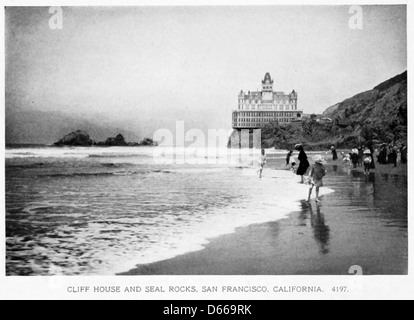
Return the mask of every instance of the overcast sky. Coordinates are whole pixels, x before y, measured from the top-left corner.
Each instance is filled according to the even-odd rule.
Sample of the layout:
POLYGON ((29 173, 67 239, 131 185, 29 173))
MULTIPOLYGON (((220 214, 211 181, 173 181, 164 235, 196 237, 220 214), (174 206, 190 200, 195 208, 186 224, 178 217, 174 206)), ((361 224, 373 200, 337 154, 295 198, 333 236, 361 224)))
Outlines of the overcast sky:
POLYGON ((269 71, 274 81, 274 90, 290 92, 294 89, 298 92, 298 106, 306 113, 321 113, 328 107, 357 93, 367 90, 407 69, 406 36, 406 6, 363 6, 363 30, 349 29, 349 6, 252 6, 206 7, 63 7, 63 30, 50 30, 49 23, 50 14, 47 7, 35 8, 7 7, 6 12, 6 103, 24 107, 45 110, 60 110, 90 114, 99 113, 102 117, 145 121, 167 117, 177 120, 196 120, 212 128, 231 128, 231 110, 237 109, 237 95, 240 90, 258 90, 265 73, 269 71))

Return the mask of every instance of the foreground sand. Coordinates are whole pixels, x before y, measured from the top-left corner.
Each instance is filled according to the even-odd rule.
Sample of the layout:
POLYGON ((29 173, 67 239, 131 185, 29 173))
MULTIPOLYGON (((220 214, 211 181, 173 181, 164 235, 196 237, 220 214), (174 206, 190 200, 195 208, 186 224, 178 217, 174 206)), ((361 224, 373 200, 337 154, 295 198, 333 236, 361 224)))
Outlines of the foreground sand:
POLYGON ((124 275, 275 275, 345 275, 354 264, 362 267, 364 274, 408 274, 407 208, 405 202, 407 195, 403 187, 406 183, 406 166, 392 167, 377 165, 376 173, 371 173, 370 177, 364 177, 361 167, 355 170, 349 167, 336 166, 334 169, 331 162, 328 166, 330 172, 324 183, 335 189, 335 193, 324 195, 320 204, 301 201, 301 210, 293 213, 286 219, 239 228, 235 233, 221 236, 212 240, 203 250, 186 254, 167 260, 137 267, 124 275))

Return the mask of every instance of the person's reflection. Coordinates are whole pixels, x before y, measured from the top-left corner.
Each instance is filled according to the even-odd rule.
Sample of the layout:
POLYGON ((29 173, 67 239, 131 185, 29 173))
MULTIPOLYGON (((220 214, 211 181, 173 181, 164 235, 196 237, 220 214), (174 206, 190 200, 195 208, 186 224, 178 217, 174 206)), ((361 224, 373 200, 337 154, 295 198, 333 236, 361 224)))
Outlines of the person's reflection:
POLYGON ((373 173, 371 174, 366 176, 365 181, 365 188, 364 192, 367 194, 364 197, 367 204, 368 205, 372 207, 374 207, 375 203, 376 192, 375 187, 375 174, 373 173))
POLYGON ((306 201, 304 200, 300 202, 301 204, 301 210, 298 216, 298 222, 297 222, 299 226, 305 226, 307 225, 308 215, 308 211, 309 203, 306 201))
POLYGON ((314 234, 314 238, 315 238, 320 248, 320 254, 324 255, 329 253, 330 230, 329 226, 325 225, 325 219, 324 215, 320 211, 321 204, 316 204, 316 213, 314 212, 311 204, 309 204, 309 209, 311 216, 311 225, 313 229, 314 234))

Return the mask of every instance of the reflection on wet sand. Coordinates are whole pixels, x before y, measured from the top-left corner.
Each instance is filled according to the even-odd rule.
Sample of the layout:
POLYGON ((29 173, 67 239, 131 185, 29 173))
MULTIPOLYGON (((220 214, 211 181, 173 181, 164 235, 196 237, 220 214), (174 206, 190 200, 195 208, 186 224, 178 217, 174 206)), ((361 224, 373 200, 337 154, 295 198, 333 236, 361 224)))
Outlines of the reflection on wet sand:
POLYGON ((324 255, 329 253, 330 232, 330 228, 326 225, 325 216, 321 211, 322 204, 318 203, 313 204, 312 202, 301 201, 301 206, 302 210, 299 216, 298 226, 307 226, 307 221, 309 218, 311 229, 312 227, 313 236, 316 241, 319 248, 320 254, 324 255))
POLYGON ((309 209, 311 216, 311 225, 313 229, 314 235, 315 240, 316 240, 320 250, 320 254, 324 255, 325 254, 329 253, 330 230, 329 226, 326 225, 325 221, 325 217, 323 213, 321 213, 321 204, 316 203, 316 212, 314 212, 312 204, 309 204, 309 209))

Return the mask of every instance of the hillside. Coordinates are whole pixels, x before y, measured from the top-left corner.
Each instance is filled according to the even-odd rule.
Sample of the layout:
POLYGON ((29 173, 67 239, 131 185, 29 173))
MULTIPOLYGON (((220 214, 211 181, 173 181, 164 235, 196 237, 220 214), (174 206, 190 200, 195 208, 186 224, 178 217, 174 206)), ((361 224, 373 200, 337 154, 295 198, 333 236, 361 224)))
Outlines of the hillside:
POLYGON ((349 148, 360 143, 377 143, 382 142, 407 143, 407 71, 380 84, 371 90, 356 95, 325 110, 323 115, 332 119, 332 122, 325 123, 308 120, 298 123, 283 125, 272 123, 262 128, 262 146, 266 148, 274 147, 285 149, 290 148, 298 142, 302 143, 309 149, 320 149, 334 145, 338 148, 349 148))

